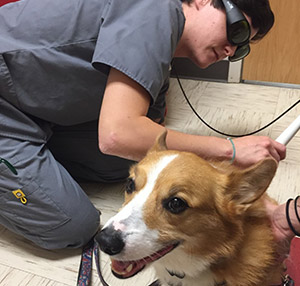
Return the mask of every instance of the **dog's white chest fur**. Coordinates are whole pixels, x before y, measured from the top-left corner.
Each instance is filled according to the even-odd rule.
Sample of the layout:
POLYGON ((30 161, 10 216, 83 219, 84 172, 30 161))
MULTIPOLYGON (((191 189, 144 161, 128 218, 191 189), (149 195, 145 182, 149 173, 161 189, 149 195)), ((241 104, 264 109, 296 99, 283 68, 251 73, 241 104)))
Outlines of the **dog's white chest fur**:
POLYGON ((157 275, 160 279, 162 286, 215 286, 215 281, 212 273, 209 269, 209 264, 207 261, 200 259, 196 259, 193 257, 189 257, 179 249, 174 250, 173 252, 157 261, 153 265, 157 275))

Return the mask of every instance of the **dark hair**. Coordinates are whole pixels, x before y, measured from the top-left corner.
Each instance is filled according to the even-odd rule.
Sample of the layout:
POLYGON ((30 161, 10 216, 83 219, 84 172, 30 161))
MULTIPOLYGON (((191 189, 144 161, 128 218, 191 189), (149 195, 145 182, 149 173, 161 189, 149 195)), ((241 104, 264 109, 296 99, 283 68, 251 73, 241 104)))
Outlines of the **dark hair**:
MULTIPOLYGON (((258 30, 257 34, 251 39, 255 41, 261 39, 267 34, 274 24, 274 15, 270 7, 269 0, 230 0, 241 10, 251 18, 253 28, 258 30)), ((211 0, 211 5, 217 9, 224 9, 224 6, 221 0, 211 0)), ((181 2, 185 2, 189 4, 195 0, 181 0, 181 2)))

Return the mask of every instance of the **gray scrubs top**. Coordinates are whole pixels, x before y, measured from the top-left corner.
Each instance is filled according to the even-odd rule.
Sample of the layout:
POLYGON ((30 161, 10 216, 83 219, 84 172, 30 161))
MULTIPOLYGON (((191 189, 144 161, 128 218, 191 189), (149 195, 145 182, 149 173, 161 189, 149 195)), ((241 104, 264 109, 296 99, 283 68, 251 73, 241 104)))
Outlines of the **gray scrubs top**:
MULTIPOLYGON (((169 66, 177 44, 181 36, 185 20, 182 10, 182 2, 177 0, 43 0, 22 0, 18 2, 8 4, 0 8, 0 96, 23 112, 43 120, 60 125, 73 125, 98 119, 102 98, 105 88, 109 68, 113 67, 121 71, 144 87, 151 94, 152 102, 148 114, 150 118, 163 118, 165 104, 164 97, 167 87, 169 72, 169 66)), ((1 124, 1 109, 0 111, 0 133, 5 131, 5 126, 1 124)))

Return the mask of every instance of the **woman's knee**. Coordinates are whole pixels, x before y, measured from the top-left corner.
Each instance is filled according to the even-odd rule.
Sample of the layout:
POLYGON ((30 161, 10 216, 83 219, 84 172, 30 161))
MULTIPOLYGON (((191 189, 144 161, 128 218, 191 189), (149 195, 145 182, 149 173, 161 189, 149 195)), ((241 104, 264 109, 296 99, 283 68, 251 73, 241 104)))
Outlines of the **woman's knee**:
MULTIPOLYGON (((64 210, 58 210, 54 208, 45 207, 47 206, 41 203, 37 207, 37 211, 32 210, 36 208, 27 208, 25 213, 22 204, 18 205, 13 208, 5 208, 0 211, 0 224, 12 231, 28 239, 39 246, 46 249, 78 248, 84 245, 94 236, 98 229, 100 224, 100 213, 90 201, 82 201, 82 205, 78 204, 77 205, 64 210)), ((33 198, 28 197, 28 200, 33 198)))
POLYGON ((78 215, 75 216, 65 223, 57 228, 42 234, 34 241, 37 244, 41 247, 47 249, 55 249, 74 248, 78 248, 83 246, 91 240, 98 230, 100 225, 100 212, 94 208, 93 209, 78 211, 78 215))

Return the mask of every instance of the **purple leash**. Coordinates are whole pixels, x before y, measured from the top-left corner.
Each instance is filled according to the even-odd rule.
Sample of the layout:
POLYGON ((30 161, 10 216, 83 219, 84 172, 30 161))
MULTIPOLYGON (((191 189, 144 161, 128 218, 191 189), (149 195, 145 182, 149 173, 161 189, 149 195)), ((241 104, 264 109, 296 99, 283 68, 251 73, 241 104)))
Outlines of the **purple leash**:
POLYGON ((93 238, 83 249, 82 253, 81 260, 78 277, 77 282, 77 286, 87 286, 91 284, 91 279, 92 263, 93 253, 94 243, 93 238))
POLYGON ((78 278, 77 282, 77 286, 90 286, 91 284, 91 278, 93 259, 93 253, 95 257, 96 266, 99 278, 103 286, 109 286, 105 281, 102 274, 100 269, 99 252, 99 248, 98 244, 94 238, 90 240, 90 241, 83 249, 81 259, 78 278))

